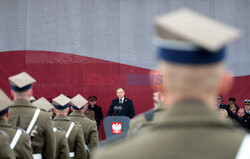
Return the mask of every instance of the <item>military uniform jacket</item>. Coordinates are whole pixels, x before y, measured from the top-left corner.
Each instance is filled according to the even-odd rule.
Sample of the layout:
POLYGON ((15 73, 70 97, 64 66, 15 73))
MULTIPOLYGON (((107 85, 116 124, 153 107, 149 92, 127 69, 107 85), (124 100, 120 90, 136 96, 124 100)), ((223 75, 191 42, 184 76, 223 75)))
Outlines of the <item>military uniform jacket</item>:
POLYGON ((242 142, 243 138, 246 134, 242 129, 236 129, 226 121, 220 117, 216 111, 198 102, 184 102, 173 106, 163 113, 162 120, 158 122, 152 127, 134 138, 133 137, 118 143, 108 146, 102 150, 97 152, 93 159, 108 159, 114 157, 121 159, 153 159, 151 158, 160 159, 164 159, 168 158, 173 159, 234 159, 242 142))
POLYGON ((56 136, 57 149, 56 150, 56 159, 70 159, 69 152, 70 154, 69 149, 68 142, 66 136, 66 132, 63 130, 59 128, 53 128, 54 131, 56 136))
MULTIPOLYGON (((30 136, 22 130, 21 129, 22 133, 14 148, 14 152, 17 159, 31 159, 33 158, 32 153, 32 149, 30 143, 30 136)), ((19 128, 16 128, 7 123, 5 120, 0 118, 0 130, 4 131, 5 132, 9 135, 9 143, 11 143, 18 129, 19 128)))
MULTIPOLYGON (((56 144, 55 133, 53 132, 52 123, 50 119, 50 117, 48 113, 41 111, 34 125, 30 134, 32 136, 33 136, 32 142, 33 154, 42 154, 42 158, 50 159, 54 159, 56 154, 56 144)), ((21 128, 25 130, 27 130, 28 127, 32 119, 37 108, 34 106, 29 102, 25 100, 17 99, 19 100, 14 100, 11 106, 10 105, 9 115, 9 119, 8 123, 12 125, 13 126, 21 128)))
POLYGON ((91 152, 97 147, 99 142, 98 135, 97 126, 95 121, 90 119, 84 115, 84 113, 77 111, 75 111, 71 113, 70 116, 69 115, 71 121, 76 121, 80 123, 83 129, 84 137, 86 144, 91 152))
MULTIPOLYGON (((84 145, 85 145, 84 134, 83 136, 82 128, 80 124, 75 123, 73 128, 70 134, 67 139, 68 141, 69 148, 70 152, 74 152, 75 154, 75 158, 78 159, 86 159, 88 155, 84 145)), ((61 128, 65 131, 67 132, 72 122, 69 118, 63 115, 58 115, 53 119, 54 123, 55 126, 61 128)))
POLYGON ((1 159, 14 159, 16 158, 14 152, 11 150, 9 142, 9 138, 7 134, 5 132, 1 131, 0 132, 0 155, 1 159))

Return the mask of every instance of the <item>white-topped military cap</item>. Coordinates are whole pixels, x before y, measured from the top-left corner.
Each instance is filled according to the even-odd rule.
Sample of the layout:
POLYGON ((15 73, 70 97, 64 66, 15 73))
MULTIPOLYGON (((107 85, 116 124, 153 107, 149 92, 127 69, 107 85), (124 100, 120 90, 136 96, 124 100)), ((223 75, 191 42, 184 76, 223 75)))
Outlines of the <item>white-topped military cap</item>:
POLYGON ((46 98, 42 97, 32 103, 32 105, 33 105, 40 109, 47 111, 51 110, 53 107, 53 106, 46 98))
POLYGON ((69 105, 70 101, 72 100, 63 94, 60 94, 60 95, 53 99, 52 102, 53 100, 53 105, 54 105, 56 109, 64 109, 70 106, 69 105))
POLYGON ((21 72, 23 73, 20 73, 16 75, 12 76, 8 78, 12 89, 15 91, 23 91, 27 90, 33 86, 31 85, 37 81, 27 73, 25 72, 21 72))
POLYGON ((4 93, 2 89, 0 89, 0 116, 5 114, 6 112, 7 114, 8 109, 11 104, 11 101, 8 96, 4 93))
POLYGON ((71 104, 79 109, 83 108, 88 102, 84 97, 79 94, 77 95, 73 98, 71 100, 71 104))
POLYGON ((190 42, 200 47, 212 52, 216 52, 230 42, 240 36, 240 31, 234 28, 217 21, 186 8, 185 8, 157 17, 155 23, 157 35, 158 36, 163 39, 175 40, 179 41, 190 42))
POLYGON ((165 61, 173 63, 183 64, 190 65, 206 65, 218 63, 225 59, 226 49, 226 44, 239 37, 240 35, 240 31, 222 23, 202 15, 193 11, 189 9, 184 8, 158 17, 155 21, 155 25, 156 35, 154 39, 154 43, 157 47, 158 58, 165 61))

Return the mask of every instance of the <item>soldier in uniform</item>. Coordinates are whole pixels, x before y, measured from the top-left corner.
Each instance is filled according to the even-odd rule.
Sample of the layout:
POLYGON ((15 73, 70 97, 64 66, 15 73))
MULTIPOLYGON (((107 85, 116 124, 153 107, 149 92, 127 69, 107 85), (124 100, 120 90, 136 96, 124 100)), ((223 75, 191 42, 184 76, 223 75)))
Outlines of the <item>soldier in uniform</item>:
POLYGON ((30 137, 25 131, 20 128, 18 128, 14 127, 7 123, 9 114, 9 107, 11 103, 11 101, 5 93, 0 89, 0 130, 4 131, 5 132, 9 135, 10 146, 12 150, 14 150, 16 158, 19 159, 24 159, 22 158, 28 159, 32 159, 32 151, 30 137))
MULTIPOLYGON (((63 129, 55 127, 53 127, 53 131, 55 132, 56 140, 56 159, 69 159, 69 149, 68 142, 66 137, 66 133, 63 129)), ((43 111, 47 112, 48 114, 49 112, 52 117, 53 112, 52 111, 53 106, 46 98, 42 97, 40 98, 34 102, 32 104, 43 111)))
POLYGON ((16 158, 14 153, 10 147, 9 141, 9 137, 8 136, 4 131, 0 131, 0 155, 1 159, 14 159, 16 158))
POLYGON ((50 116, 46 113, 37 108, 30 103, 30 98, 32 95, 33 90, 32 89, 32 84, 37 81, 25 72, 9 77, 9 81, 11 86, 11 93, 14 98, 14 100, 10 107, 8 123, 14 126, 24 129, 27 133, 31 135, 32 144, 33 152, 33 158, 40 158, 53 159, 55 158, 56 148, 55 133, 54 135, 51 119, 50 121, 50 116))
POLYGON ((136 134, 140 131, 145 128, 148 128, 148 126, 152 125, 154 121, 159 119, 162 113, 162 112, 166 110, 164 106, 163 105, 163 96, 161 92, 155 92, 153 95, 154 104, 154 108, 141 114, 140 114, 132 119, 130 120, 128 134, 127 132, 127 136, 132 136, 136 134))
POLYGON ((66 139, 67 137, 70 152, 70 156, 71 158, 82 159, 87 159, 88 153, 87 155, 87 151, 85 147, 85 142, 83 133, 82 128, 80 124, 76 122, 72 122, 67 115, 67 114, 69 110, 70 99, 64 95, 62 94, 57 97, 53 99, 53 106, 55 107, 56 111, 56 117, 53 119, 54 123, 55 126, 61 128, 65 131, 66 131, 66 139))
POLYGON ((97 127, 96 122, 94 119, 90 119, 84 115, 86 114, 83 113, 83 109, 86 105, 87 106, 88 101, 83 97, 79 94, 77 95, 71 99, 71 103, 73 110, 73 111, 69 116, 72 121, 76 121, 80 123, 83 129, 84 136, 86 144, 91 154, 91 151, 92 153, 94 149, 97 148, 99 142, 98 135, 97 127))
POLYGON ((95 119, 97 123, 97 127, 99 128, 101 121, 102 119, 103 121, 103 115, 102 108, 96 104, 97 98, 98 97, 93 96, 89 96, 89 102, 90 104, 88 106, 88 110, 90 110, 94 111, 95 119))
POLYGON ((159 67, 160 71, 168 77, 163 82, 168 84, 163 84, 163 93, 167 100, 164 100, 164 104, 169 109, 163 113, 162 120, 158 122, 153 126, 134 138, 130 138, 106 147, 96 153, 93 158, 96 159, 109 159, 113 158, 126 159, 150 159, 163 159, 167 158, 176 159, 210 159, 214 158, 227 159, 235 159, 250 158, 249 150, 250 136, 243 130, 232 126, 216 112, 216 98, 219 93, 226 92, 231 82, 231 76, 225 71, 223 63, 225 52, 224 45, 239 36, 239 31, 209 18, 201 15, 189 9, 181 9, 172 13, 161 16, 156 19, 156 32, 158 37, 155 37, 155 43, 158 47, 159 67))

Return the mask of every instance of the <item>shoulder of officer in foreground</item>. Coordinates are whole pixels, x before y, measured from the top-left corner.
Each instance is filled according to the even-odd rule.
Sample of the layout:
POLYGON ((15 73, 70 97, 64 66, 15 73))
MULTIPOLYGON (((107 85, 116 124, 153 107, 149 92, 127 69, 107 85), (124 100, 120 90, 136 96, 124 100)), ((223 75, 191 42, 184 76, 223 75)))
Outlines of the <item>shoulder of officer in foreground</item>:
POLYGON ((136 125, 142 122, 146 122, 146 120, 144 116, 144 113, 142 113, 138 115, 137 116, 130 120, 129 128, 132 129, 130 128, 135 128, 138 126, 136 125))

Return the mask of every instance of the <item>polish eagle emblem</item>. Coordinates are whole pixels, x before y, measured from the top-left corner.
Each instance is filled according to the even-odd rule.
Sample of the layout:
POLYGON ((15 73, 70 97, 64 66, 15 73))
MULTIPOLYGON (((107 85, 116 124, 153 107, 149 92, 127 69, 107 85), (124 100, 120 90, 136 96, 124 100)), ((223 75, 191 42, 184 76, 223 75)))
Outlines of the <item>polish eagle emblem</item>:
POLYGON ((112 134, 122 134, 122 122, 112 122, 112 134))

